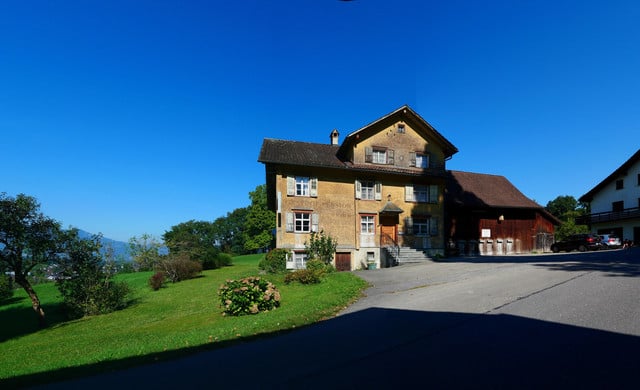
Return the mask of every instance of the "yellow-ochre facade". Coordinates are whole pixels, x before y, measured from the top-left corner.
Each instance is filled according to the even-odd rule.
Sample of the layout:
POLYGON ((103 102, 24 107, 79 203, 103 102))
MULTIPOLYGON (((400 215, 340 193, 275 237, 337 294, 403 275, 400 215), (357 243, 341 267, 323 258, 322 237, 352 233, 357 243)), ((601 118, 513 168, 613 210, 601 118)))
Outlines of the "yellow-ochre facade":
POLYGON ((350 134, 340 144, 338 131, 331 131, 328 144, 322 144, 270 139, 265 139, 258 160, 265 164, 269 205, 276 213, 276 247, 289 250, 288 268, 303 268, 306 260, 305 246, 313 232, 322 232, 336 239, 338 244, 333 264, 340 270, 391 266, 394 261, 394 249, 411 248, 419 250, 430 256, 444 255, 445 245, 444 221, 445 217, 444 196, 446 175, 445 162, 458 150, 407 105, 393 112, 350 134))

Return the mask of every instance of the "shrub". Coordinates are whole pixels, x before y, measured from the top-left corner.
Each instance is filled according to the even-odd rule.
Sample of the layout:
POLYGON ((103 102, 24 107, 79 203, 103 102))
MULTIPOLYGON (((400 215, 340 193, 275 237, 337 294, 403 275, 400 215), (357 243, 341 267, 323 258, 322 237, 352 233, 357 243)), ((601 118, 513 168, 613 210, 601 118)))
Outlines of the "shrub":
POLYGON ((149 280, 149 284, 151 288, 155 291, 159 290, 164 284, 165 282, 165 275, 163 272, 159 271, 152 275, 149 280))
POLYGON ((216 262, 218 266, 218 268, 232 265, 232 257, 230 254, 221 252, 216 256, 216 262))
POLYGON ((202 272, 202 264, 197 261, 190 260, 187 254, 183 253, 177 253, 179 254, 169 255, 159 262, 158 266, 156 267, 157 271, 164 273, 165 276, 170 282, 175 283, 180 281, 194 278, 202 272))
POLYGON ((285 249, 280 248, 274 249, 267 253, 264 258, 258 263, 258 268, 272 274, 282 273, 286 272, 286 259, 289 252, 285 249))
POLYGON ((3 273, 0 273, 0 302, 1 302, 10 298, 13 296, 14 290, 12 281, 11 277, 3 273))
POLYGON ((296 281, 302 284, 316 284, 321 282, 322 276, 326 273, 322 270, 312 269, 300 269, 287 274, 284 279, 284 282, 287 284, 296 281))
POLYGON ((119 282, 107 281, 109 282, 95 284, 91 283, 79 283, 73 288, 70 283, 59 287, 64 299, 64 305, 67 315, 71 318, 79 318, 89 315, 96 315, 109 313, 126 307, 127 303, 127 298, 130 292, 129 286, 123 282, 119 282))
POLYGON ((332 273, 336 271, 334 266, 332 264, 326 263, 319 259, 313 259, 306 262, 306 269, 314 271, 319 273, 322 275, 332 273))
POLYGON ((248 277, 240 280, 228 280, 219 288, 218 293, 220 300, 220 304, 223 309, 223 314, 237 316, 248 314, 256 314, 263 311, 268 311, 279 307, 280 303, 280 294, 278 290, 272 283, 258 277, 248 277))

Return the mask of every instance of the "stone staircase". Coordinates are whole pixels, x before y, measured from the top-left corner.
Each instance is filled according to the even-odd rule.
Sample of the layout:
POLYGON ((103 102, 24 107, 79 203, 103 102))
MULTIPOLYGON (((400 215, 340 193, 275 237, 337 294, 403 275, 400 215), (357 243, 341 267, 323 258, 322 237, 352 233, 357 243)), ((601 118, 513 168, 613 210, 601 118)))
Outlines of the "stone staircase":
POLYGON ((400 247, 399 255, 396 259, 397 264, 419 263, 423 263, 432 261, 430 257, 429 257, 421 250, 414 249, 409 247, 400 247))

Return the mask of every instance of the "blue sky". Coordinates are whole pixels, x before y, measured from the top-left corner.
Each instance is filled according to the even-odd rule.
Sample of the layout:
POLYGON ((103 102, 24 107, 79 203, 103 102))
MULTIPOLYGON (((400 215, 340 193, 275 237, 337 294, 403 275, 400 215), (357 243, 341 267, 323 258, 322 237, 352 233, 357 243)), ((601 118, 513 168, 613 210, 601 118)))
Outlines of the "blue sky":
POLYGON ((256 161, 264 137, 327 143, 330 131, 337 127, 342 137, 407 103, 460 150, 448 163, 449 169, 504 175, 527 196, 543 205, 560 195, 582 196, 637 151, 640 118, 640 3, 633 1, 339 1, 25 1, 1 1, 0 5, 0 193, 35 195, 46 215, 68 225, 123 241, 147 232, 158 237, 173 225, 193 219, 211 221, 249 203, 248 193, 265 180, 264 167, 256 161))

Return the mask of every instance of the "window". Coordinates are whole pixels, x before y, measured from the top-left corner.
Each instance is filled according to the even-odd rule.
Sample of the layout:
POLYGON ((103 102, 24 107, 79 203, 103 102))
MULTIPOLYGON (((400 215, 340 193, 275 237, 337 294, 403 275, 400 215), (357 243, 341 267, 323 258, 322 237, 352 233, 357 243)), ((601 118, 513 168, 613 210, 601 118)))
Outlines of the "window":
POLYGON ((637 185, 640 186, 640 172, 637 176, 637 185))
POLYGON ((295 212, 294 215, 294 232, 310 232, 311 220, 311 214, 304 212, 295 212))
POLYGON ((294 177, 287 177, 287 196, 296 196, 317 197, 318 189, 318 179, 314 177, 309 177, 298 176, 294 177))
POLYGON ((412 152, 411 154, 410 152, 410 166, 420 168, 429 168, 430 164, 430 159, 428 154, 416 152, 412 152))
POLYGON ((309 196, 309 178, 307 177, 295 177, 296 192, 295 190, 296 197, 297 196, 309 196))
POLYGON ((616 180, 616 190, 620 190, 624 188, 624 180, 620 179, 621 180, 616 180))
POLYGON ((306 268, 306 263, 308 259, 308 254, 303 251, 293 251, 288 254, 286 260, 286 269, 302 269, 306 268))
POLYGON ((305 252, 294 252, 293 256, 294 268, 297 269, 302 269, 306 268, 306 263, 308 258, 308 254, 305 252))
POLYGON ((429 156, 425 154, 421 154, 417 153, 416 156, 416 164, 415 166, 419 168, 428 168, 429 166, 429 156))
POLYGON ((405 230, 407 234, 412 234, 418 236, 438 236, 438 224, 437 218, 434 217, 422 216, 419 217, 407 217, 405 220, 405 230))
POLYGON ((378 164, 386 164, 387 162, 387 155, 386 150, 378 149, 374 149, 373 152, 373 161, 371 162, 378 164))
POLYGON ((374 234, 375 232, 375 216, 373 215, 362 215, 361 218, 361 234, 374 234))
POLYGON ((314 232, 318 231, 318 222, 319 218, 317 213, 313 213, 310 211, 302 211, 287 212, 287 217, 286 232, 305 233, 314 232))
POLYGON ((397 124, 397 132, 403 134, 406 132, 405 127, 405 125, 403 124, 397 124))
POLYGON ((355 195, 356 199, 371 200, 381 200, 382 194, 381 182, 370 180, 356 180, 355 187, 355 195))
POLYGON ((624 201, 617 201, 612 203, 612 211, 615 212, 620 212, 624 210, 624 201))
POLYGON ((380 147, 365 147, 365 162, 369 163, 380 164, 385 164, 394 165, 394 150, 384 148, 380 147))
POLYGON ((410 185, 405 185, 405 201, 409 202, 430 203, 438 203, 439 191, 438 185, 410 185))

